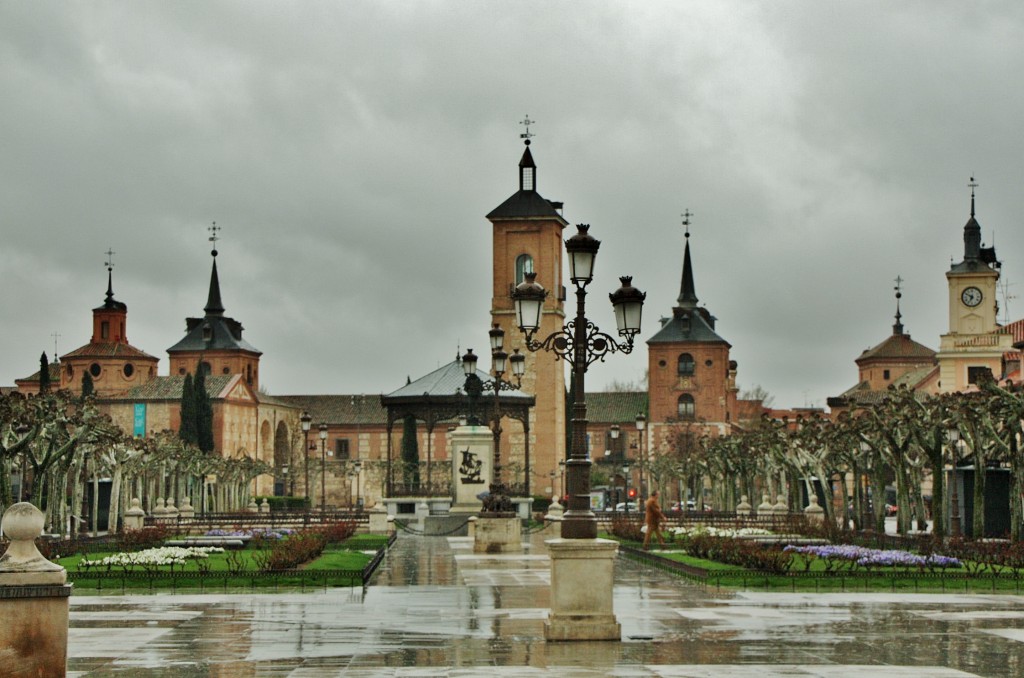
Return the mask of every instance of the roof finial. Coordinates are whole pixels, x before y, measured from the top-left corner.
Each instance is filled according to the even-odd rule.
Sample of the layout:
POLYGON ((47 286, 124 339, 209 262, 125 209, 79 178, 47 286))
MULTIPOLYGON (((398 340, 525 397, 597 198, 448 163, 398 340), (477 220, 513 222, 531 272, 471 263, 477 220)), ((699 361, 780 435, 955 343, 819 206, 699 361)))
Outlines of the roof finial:
POLYGON ((535 124, 535 121, 531 120, 527 114, 524 119, 524 120, 518 123, 525 126, 525 133, 520 134, 520 138, 524 139, 524 144, 529 147, 530 143, 530 139, 536 135, 530 133, 529 128, 530 124, 535 124))
POLYGON ((109 302, 113 299, 112 284, 112 270, 114 265, 112 259, 112 258, 115 253, 110 247, 107 252, 105 252, 107 258, 105 265, 108 271, 108 289, 106 295, 107 302, 109 302))
POLYGON ((895 323, 893 326, 893 331, 895 335, 903 335, 903 326, 901 322, 900 301, 902 294, 901 290, 904 279, 898 275, 894 282, 896 283, 895 289, 896 306, 895 323))
POLYGON ((211 234, 208 240, 213 243, 212 256, 215 257, 219 254, 216 248, 216 243, 219 239, 218 232, 223 228, 217 226, 215 220, 209 228, 208 226, 208 230, 211 234))
POLYGON ((975 177, 972 175, 969 180, 969 184, 968 185, 971 189, 971 202, 970 215, 972 218, 975 217, 975 189, 979 184, 975 181, 975 177))
POLYGON ((57 332, 55 332, 50 335, 54 340, 54 362, 58 362, 58 340, 62 335, 57 332))
POLYGON ((690 229, 690 219, 693 215, 687 208, 682 215, 686 238, 684 252, 684 258, 680 294, 677 300, 678 308, 695 308, 698 301, 695 290, 689 245, 690 229))
POLYGON ((683 217, 682 225, 684 225, 685 229, 685 236, 687 240, 690 236, 689 228, 690 224, 690 217, 693 216, 688 207, 681 216, 683 217))

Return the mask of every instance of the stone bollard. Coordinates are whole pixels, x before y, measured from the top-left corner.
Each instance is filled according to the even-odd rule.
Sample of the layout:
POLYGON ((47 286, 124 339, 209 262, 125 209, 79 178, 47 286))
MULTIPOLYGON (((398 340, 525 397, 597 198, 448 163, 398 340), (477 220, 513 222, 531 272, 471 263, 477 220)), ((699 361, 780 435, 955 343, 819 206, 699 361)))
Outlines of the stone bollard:
POLYGON ((185 495, 182 500, 182 505, 179 511, 180 518, 194 519, 195 514, 195 510, 188 495, 185 495))
POLYGON ((255 498, 251 498, 245 510, 246 512, 251 513, 259 513, 259 508, 255 500, 255 498))
POLYGON ((564 507, 555 498, 551 503, 545 516, 545 520, 562 520, 564 513, 564 507))
POLYGON ((824 519, 824 509, 819 505, 817 496, 812 494, 810 497, 810 504, 804 509, 804 513, 810 523, 821 523, 824 519))
POLYGON ((757 511, 757 516, 769 516, 773 515, 774 509, 771 503, 769 495, 765 494, 764 493, 762 503, 758 506, 757 511))
POLYGON ((0 559, 0 633, 0 646, 3 659, 3 675, 19 678, 62 677, 66 675, 70 585, 66 584, 66 571, 60 566, 45 559, 36 548, 34 541, 43 531, 44 515, 30 503, 20 502, 13 505, 4 513, 0 529, 11 540, 6 552, 0 559))
POLYGON ((747 495, 741 495, 741 499, 739 504, 737 504, 736 509, 736 514, 745 516, 750 514, 752 510, 752 506, 748 501, 747 495))
POLYGON ((164 498, 161 497, 156 499, 155 505, 152 510, 152 514, 154 518, 163 518, 166 514, 166 509, 165 502, 164 498))
POLYGON ((271 508, 268 499, 265 497, 262 501, 259 507, 259 513, 264 514, 270 514, 271 508))
POLYGON ((477 516, 470 516, 467 520, 467 533, 469 537, 475 540, 477 516))
POLYGON ((789 508, 786 503, 784 495, 780 494, 777 499, 777 502, 772 508, 775 515, 782 515, 784 516, 789 514, 789 508))
POLYGON ((139 498, 132 498, 130 502, 130 507, 125 513, 123 519, 124 529, 137 530, 144 528, 145 512, 141 507, 141 502, 139 498))
POLYGON ((164 514, 166 518, 176 518, 179 516, 179 512, 174 502, 174 498, 169 498, 166 502, 164 514))

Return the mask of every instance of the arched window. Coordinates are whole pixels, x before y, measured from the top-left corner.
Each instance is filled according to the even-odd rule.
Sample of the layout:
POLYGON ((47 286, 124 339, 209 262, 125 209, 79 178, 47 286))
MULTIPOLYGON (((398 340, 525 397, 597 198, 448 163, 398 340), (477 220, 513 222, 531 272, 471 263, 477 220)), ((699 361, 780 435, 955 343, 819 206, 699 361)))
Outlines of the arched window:
POLYGON ((199 364, 199 368, 203 370, 205 376, 209 376, 212 371, 212 365, 208 362, 204 361, 199 364))
POLYGON ((515 284, 517 285, 523 282, 525 274, 534 271, 533 264, 533 258, 528 254, 521 254, 516 258, 515 267, 515 284))
POLYGON ((694 374, 695 366, 695 362, 692 355, 688 353, 684 353, 679 356, 677 366, 679 376, 691 376, 694 374))
POLYGON ((684 394, 679 397, 678 402, 677 412, 679 420, 685 420, 689 421, 695 419, 695 414, 694 399, 692 395, 688 394, 684 394))

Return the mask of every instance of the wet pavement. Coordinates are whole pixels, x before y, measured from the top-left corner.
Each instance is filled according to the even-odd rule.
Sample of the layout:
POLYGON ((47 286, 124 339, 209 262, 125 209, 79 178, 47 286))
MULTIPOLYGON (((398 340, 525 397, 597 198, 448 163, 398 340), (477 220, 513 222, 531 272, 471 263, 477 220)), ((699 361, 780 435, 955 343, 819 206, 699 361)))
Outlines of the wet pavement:
POLYGON ((913 677, 1024 676, 1024 596, 1004 595, 712 593, 648 566, 618 557, 613 604, 623 635, 622 642, 548 643, 542 638, 549 598, 549 562, 541 535, 533 535, 526 553, 519 555, 474 555, 468 538, 422 537, 401 534, 367 589, 331 589, 291 593, 75 595, 71 598, 68 676, 267 677, 361 676, 432 677, 463 676, 599 676, 687 678, 732 676, 766 678, 770 676, 837 678, 857 676, 913 677))

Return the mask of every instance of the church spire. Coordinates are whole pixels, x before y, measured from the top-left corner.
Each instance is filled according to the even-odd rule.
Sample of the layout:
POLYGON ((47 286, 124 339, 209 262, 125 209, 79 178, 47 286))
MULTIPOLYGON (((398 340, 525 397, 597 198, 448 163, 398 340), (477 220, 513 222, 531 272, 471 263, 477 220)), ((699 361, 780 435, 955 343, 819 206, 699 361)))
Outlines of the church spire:
POLYGON ((981 228, 975 218, 975 189, 978 185, 972 175, 968 185, 971 189, 971 198, 970 217, 964 228, 964 261, 975 261, 979 259, 981 255, 981 228))
POLYGON ((680 294, 677 300, 679 308, 695 308, 697 304, 698 299, 696 295, 692 269, 689 240, 690 234, 689 229, 691 213, 687 208, 683 215, 683 224, 685 228, 685 235, 686 241, 680 294))
POLYGON ((225 310, 222 303, 216 262, 216 258, 218 254, 216 247, 216 242, 219 238, 217 234, 221 227, 218 227, 214 221, 212 226, 208 228, 211 234, 209 241, 213 243, 212 255, 213 261, 208 298, 207 304, 204 309, 207 315, 222 315, 225 310))
POLYGON ((904 335, 904 328, 901 321, 900 304, 900 300, 902 296, 901 288, 903 280, 899 275, 895 280, 896 284, 895 288, 896 306, 895 322, 893 326, 893 335, 904 335))
POLYGON ((519 164, 519 187, 520 191, 536 191, 536 166, 529 148, 531 143, 530 139, 535 135, 530 133, 529 125, 536 123, 527 116, 519 123, 525 126, 525 132, 519 135, 523 140, 526 147, 523 155, 519 164))

